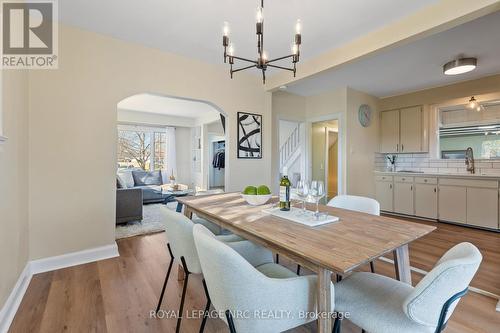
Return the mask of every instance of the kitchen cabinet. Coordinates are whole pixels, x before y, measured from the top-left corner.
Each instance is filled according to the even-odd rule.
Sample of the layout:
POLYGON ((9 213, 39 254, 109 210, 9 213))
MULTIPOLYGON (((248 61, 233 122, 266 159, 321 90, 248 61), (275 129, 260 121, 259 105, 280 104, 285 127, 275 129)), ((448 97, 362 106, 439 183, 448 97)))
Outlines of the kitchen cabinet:
POLYGON ((489 228, 498 228, 498 189, 490 188, 467 188, 467 224, 489 228))
POLYGON ((415 178, 415 215, 421 217, 433 219, 438 219, 438 209, 437 178, 415 178))
POLYGON ((417 106, 386 111, 381 111, 380 144, 380 153, 415 153, 427 151, 427 148, 424 148, 424 119, 422 106, 417 106))
POLYGON ((500 230, 500 195, 499 180, 493 179, 484 179, 467 176, 460 178, 451 178, 447 176, 429 176, 408 174, 389 173, 376 175, 375 179, 376 187, 376 198, 379 202, 382 211, 389 213, 396 213, 477 227, 500 230))
POLYGON ((394 212, 393 201, 393 177, 387 176, 381 176, 376 178, 375 184, 376 194, 376 200, 379 202, 381 211, 394 212))
POLYGON ((399 110, 394 110, 388 111, 381 112, 381 153, 393 153, 398 152, 399 148, 399 140, 400 132, 399 128, 400 120, 400 114, 399 110))
POLYGON ((414 215, 414 192, 413 177, 395 177, 394 184, 394 212, 407 215, 414 215))
POLYGON ((400 110, 400 152, 404 153, 409 152, 422 152, 423 132, 423 118, 422 107, 418 106, 419 107, 415 107, 405 108, 400 110))
POLYGON ((439 219, 445 221, 465 224, 467 221, 467 188, 463 186, 452 186, 444 185, 440 184, 439 189, 439 219))

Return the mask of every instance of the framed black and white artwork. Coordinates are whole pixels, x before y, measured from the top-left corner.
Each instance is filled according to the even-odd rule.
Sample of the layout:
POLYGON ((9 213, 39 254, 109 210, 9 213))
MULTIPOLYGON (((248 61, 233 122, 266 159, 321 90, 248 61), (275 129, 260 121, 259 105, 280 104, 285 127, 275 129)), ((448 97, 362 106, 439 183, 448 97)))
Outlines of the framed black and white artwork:
POLYGON ((237 112, 238 120, 238 138, 237 157, 245 159, 258 159, 262 158, 262 115, 241 112, 237 112))

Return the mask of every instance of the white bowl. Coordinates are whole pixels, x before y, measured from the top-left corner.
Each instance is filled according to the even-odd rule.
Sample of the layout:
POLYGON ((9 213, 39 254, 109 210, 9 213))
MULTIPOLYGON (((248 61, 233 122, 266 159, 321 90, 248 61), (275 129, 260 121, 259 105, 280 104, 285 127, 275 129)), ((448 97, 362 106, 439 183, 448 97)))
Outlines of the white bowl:
POLYGON ((241 196, 246 200, 248 204, 255 206, 263 205, 263 204, 267 203, 272 196, 272 194, 262 195, 247 195, 242 193, 241 196))

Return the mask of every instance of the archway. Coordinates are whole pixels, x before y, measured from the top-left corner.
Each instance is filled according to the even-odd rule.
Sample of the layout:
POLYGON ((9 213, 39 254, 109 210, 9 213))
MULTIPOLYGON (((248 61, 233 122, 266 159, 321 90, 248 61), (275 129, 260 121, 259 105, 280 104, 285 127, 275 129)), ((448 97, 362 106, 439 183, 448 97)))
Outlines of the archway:
POLYGON ((227 180, 226 168, 229 161, 225 154, 227 126, 225 113, 211 102, 149 93, 138 93, 125 98, 117 103, 117 187, 117 223, 126 223, 139 220, 143 215, 140 211, 147 212, 150 204, 163 204, 172 199, 172 195, 185 195, 215 189, 224 191, 227 180), (139 204, 140 191, 142 191, 142 203, 139 204))

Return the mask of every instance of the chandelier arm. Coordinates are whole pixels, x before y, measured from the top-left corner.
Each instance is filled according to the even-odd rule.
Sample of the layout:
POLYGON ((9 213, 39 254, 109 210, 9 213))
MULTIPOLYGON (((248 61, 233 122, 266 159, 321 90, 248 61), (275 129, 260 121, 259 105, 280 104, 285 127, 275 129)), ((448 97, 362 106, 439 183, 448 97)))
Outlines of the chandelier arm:
POLYGON ((233 73, 241 71, 255 67, 257 66, 255 65, 251 65, 249 66, 248 66, 232 70, 232 74, 233 73))
POLYGON ((236 56, 231 56, 235 59, 248 62, 255 64, 257 64, 257 61, 244 58, 236 56))
POLYGON ((294 69, 293 68, 289 68, 275 65, 269 64, 266 66, 276 68, 284 70, 292 71, 293 73, 294 69))
POLYGON ((285 59, 290 58, 291 58, 295 55, 291 54, 293 55, 289 55, 277 58, 267 61, 267 63, 270 63, 285 59))

